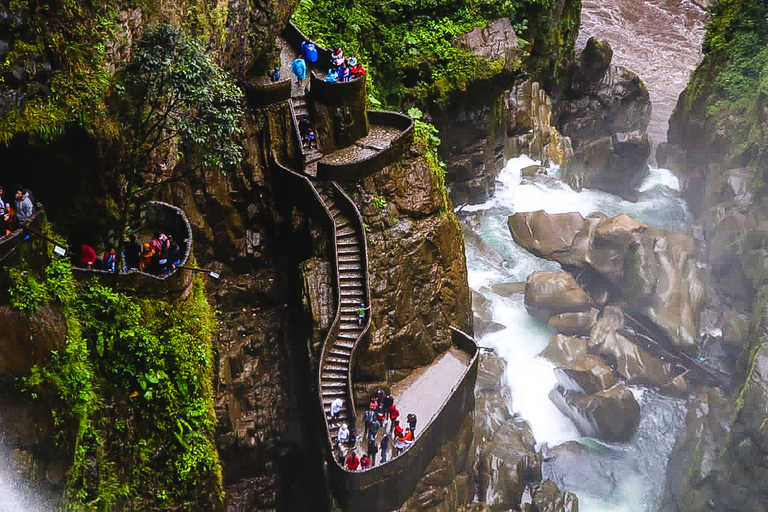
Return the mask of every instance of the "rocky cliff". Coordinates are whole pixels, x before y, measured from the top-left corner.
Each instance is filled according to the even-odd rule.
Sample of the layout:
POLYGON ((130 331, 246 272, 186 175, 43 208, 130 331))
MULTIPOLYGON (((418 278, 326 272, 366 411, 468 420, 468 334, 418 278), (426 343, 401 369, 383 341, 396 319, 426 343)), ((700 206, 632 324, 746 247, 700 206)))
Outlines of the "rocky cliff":
POLYGON ((715 327, 723 331, 715 340, 729 356, 735 372, 736 389, 711 390, 700 394, 690 408, 683 436, 679 439, 670 461, 664 510, 742 509, 747 510, 766 510, 766 444, 765 420, 768 403, 765 370, 765 281, 762 255, 766 250, 766 240, 763 235, 765 186, 765 160, 764 101, 759 92, 758 77, 764 67, 766 32, 763 20, 767 8, 760 2, 729 0, 714 4, 704 43, 705 57, 680 98, 670 123, 669 140, 671 145, 662 152, 669 166, 678 169, 684 185, 683 193, 697 216, 706 250, 707 273, 713 290, 715 327))

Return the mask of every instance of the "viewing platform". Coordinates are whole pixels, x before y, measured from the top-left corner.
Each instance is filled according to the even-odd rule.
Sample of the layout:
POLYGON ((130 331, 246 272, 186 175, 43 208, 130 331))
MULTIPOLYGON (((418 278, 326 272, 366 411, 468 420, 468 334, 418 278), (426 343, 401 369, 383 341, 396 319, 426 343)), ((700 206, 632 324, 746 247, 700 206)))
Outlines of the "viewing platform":
POLYGON ((139 242, 148 242, 154 232, 158 231, 172 235, 179 246, 181 257, 179 266, 166 275, 155 275, 133 269, 127 272, 115 272, 104 270, 73 267, 73 275, 77 280, 97 279, 99 283, 119 291, 134 295, 169 295, 181 298, 188 294, 192 286, 195 270, 180 267, 186 266, 190 260, 192 251, 192 233, 190 224, 183 210, 173 205, 157 201, 149 201, 143 208, 139 227, 134 231, 139 242))

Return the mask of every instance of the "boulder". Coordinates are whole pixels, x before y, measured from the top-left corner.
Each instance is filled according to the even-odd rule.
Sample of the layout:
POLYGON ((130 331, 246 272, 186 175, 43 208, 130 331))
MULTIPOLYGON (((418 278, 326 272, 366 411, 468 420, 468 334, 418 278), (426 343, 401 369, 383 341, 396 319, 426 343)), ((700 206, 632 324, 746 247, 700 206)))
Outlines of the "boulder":
POLYGON ((538 271, 531 273, 526 281, 525 296, 525 305, 530 314, 535 317, 546 320, 550 317, 558 313, 578 311, 587 311, 590 306, 590 299, 572 275, 562 272, 550 272, 538 271))
POLYGON ((588 394, 592 394, 614 386, 617 382, 612 370, 601 358, 591 355, 584 355, 574 359, 565 365, 559 366, 555 369, 555 375, 558 381, 558 386, 567 392, 575 392, 588 394))
POLYGON ((651 102, 646 86, 637 75, 624 67, 611 65, 612 49, 607 41, 592 37, 587 43, 576 65, 572 67, 569 77, 570 83, 566 92, 556 98, 556 125, 563 135, 573 138, 576 142, 576 150, 583 141, 609 136, 615 133, 637 131, 644 132, 649 122, 651 113, 651 102))
POLYGON ((558 214, 548 214, 542 210, 533 212, 516 213, 508 217, 508 227, 515 241, 525 249, 540 257, 551 259, 576 266, 581 266, 584 260, 583 255, 580 259, 578 252, 574 250, 574 240, 577 234, 587 229, 587 221, 577 212, 558 214))
POLYGON ((570 336, 588 336, 592 328, 596 322, 599 314, 599 310, 595 308, 591 308, 585 312, 574 312, 562 313, 552 316, 547 323, 560 334, 570 336))
POLYGON ((561 491, 554 482, 548 479, 532 488, 532 506, 527 510, 541 512, 579 512, 578 499, 576 495, 569 492, 561 491))
MULTIPOLYGON (((627 384, 635 385, 664 386, 668 384, 673 377, 673 369, 671 363, 666 363, 654 357, 641 347, 637 346, 624 336, 614 331, 610 331, 602 338, 602 342, 596 345, 596 352, 612 363, 618 373, 625 379, 627 384)), ((597 343, 592 338, 589 343, 597 343)))
POLYGON ((550 392, 550 398, 562 413, 571 419, 583 435, 602 439, 611 442, 625 442, 630 440, 635 433, 640 421, 640 408, 631 391, 621 385, 617 384, 611 388, 592 394, 569 392, 558 386, 550 392))
POLYGON ((579 190, 584 187, 595 188, 618 195, 629 200, 637 200, 637 191, 647 172, 646 162, 651 153, 651 140, 645 131, 633 131, 631 132, 619 132, 583 142, 575 150, 573 156, 562 170, 562 179, 570 184, 574 189, 579 190))
POLYGON ((560 334, 557 334, 550 340, 548 345, 539 355, 558 365, 565 365, 576 359, 586 355, 587 353, 587 340, 583 338, 571 337, 560 334))

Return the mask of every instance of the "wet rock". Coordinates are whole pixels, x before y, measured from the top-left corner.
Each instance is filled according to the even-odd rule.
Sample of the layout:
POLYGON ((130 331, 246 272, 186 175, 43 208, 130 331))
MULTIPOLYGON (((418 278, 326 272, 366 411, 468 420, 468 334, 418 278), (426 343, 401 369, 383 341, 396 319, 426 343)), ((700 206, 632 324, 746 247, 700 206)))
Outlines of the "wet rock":
POLYGON ((503 18, 490 22, 485 28, 477 27, 470 32, 459 36, 453 40, 453 45, 470 51, 479 58, 494 61, 504 61, 506 70, 513 71, 516 62, 521 58, 521 51, 518 39, 508 18, 503 18))
POLYGON ((41 308, 32 316, 25 315, 6 306, 0 306, 0 325, 4 325, 0 339, 0 376, 13 377, 27 376, 34 365, 43 365, 49 360, 51 351, 63 350, 66 338, 66 321, 63 315, 57 310, 46 306, 41 308))
POLYGON ((562 172, 562 179, 567 182, 576 190, 580 191, 583 187, 594 188, 618 195, 629 200, 637 200, 637 190, 645 177, 647 170, 646 162, 651 153, 651 143, 647 132, 634 131, 616 133, 596 139, 583 142, 574 152, 573 156, 567 163, 562 172))
POLYGON ((481 361, 476 388, 475 432, 474 443, 476 475, 478 486, 476 491, 478 500, 486 504, 491 510, 504 510, 518 507, 526 485, 541 479, 541 458, 535 449, 535 442, 529 423, 514 416, 509 409, 511 402, 511 394, 504 374, 506 366, 504 360, 492 354, 483 354, 481 361))
POLYGON ((522 294, 525 292, 525 288, 526 284, 523 282, 515 282, 513 283, 496 283, 490 286, 490 289, 492 292, 505 297, 510 297, 517 294, 522 294))
POLYGON ((537 271, 530 274, 526 282, 525 297, 525 306, 531 315, 545 320, 557 313, 589 310, 590 304, 590 299, 574 278, 569 273, 562 273, 537 271))
POLYGON ((588 394, 569 392, 558 386, 550 392, 550 398, 560 410, 572 420, 582 434, 586 436, 595 437, 612 442, 624 442, 630 440, 634 434, 640 421, 640 408, 631 391, 621 385, 616 385, 609 389, 600 391, 594 394, 588 394))
POLYGON ((528 511, 531 512, 578 512, 578 499, 576 495, 569 492, 561 491, 554 482, 550 480, 546 480, 540 484, 533 487, 532 494, 532 504, 528 511))
POLYGON ((565 365, 558 366, 554 371, 560 387, 567 392, 575 392, 579 393, 592 394, 611 387, 617 383, 617 381, 611 369, 601 358, 590 355, 585 355, 574 359, 565 365))
POLYGON ((610 65, 612 51, 607 41, 592 37, 587 43, 575 66, 571 70, 567 92, 563 95, 558 95, 556 105, 556 124, 563 135, 573 138, 577 151, 581 142, 623 132, 639 131, 644 132, 650 119, 651 105, 647 89, 641 79, 634 73, 623 67, 610 65))
POLYGON ((556 260, 564 263, 578 265, 584 261, 585 255, 580 256, 574 246, 575 236, 583 231, 587 231, 586 226, 587 222, 579 213, 549 214, 543 211, 516 213, 508 218, 508 226, 511 233, 516 242, 527 250, 538 256, 556 260))
POLYGON ((586 355, 587 353, 587 340, 583 338, 565 336, 561 334, 557 334, 550 340, 548 345, 539 355, 559 365, 565 365, 576 359, 586 355))
POLYGON ((552 316, 548 321, 549 325, 559 333, 568 336, 588 336, 592 328, 596 322, 599 314, 599 310, 595 308, 591 308, 585 312, 578 312, 562 313, 552 316))
POLYGON ((8 42, 0 40, 0 58, 5 58, 8 54, 10 50, 10 48, 8 42))

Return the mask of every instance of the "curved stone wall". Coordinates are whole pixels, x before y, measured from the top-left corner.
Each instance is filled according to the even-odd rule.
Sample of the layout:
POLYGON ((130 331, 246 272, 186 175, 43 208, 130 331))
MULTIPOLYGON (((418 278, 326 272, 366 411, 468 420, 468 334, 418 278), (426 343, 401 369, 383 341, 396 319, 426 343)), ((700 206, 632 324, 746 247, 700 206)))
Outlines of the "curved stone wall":
POLYGON ((365 471, 350 472, 337 464, 328 464, 330 478, 334 493, 344 510, 393 510, 398 508, 411 496, 425 469, 443 445, 455 438, 459 431, 462 418, 474 411, 475 399, 474 393, 479 361, 479 350, 473 338, 452 326, 452 341, 455 346, 472 357, 465 372, 436 415, 416 439, 411 447, 398 457, 365 471))
POLYGON ((369 124, 366 107, 366 81, 365 77, 350 82, 326 82, 313 72, 311 76, 310 90, 308 94, 311 115, 322 153, 328 154, 339 149, 350 146, 357 140, 366 136, 369 132, 369 124))
MULTIPOLYGON (((74 267, 73 276, 78 280, 97 279, 99 283, 125 293, 139 295, 178 295, 183 298, 190 291, 195 271, 187 269, 178 268, 166 276, 161 277, 138 271, 119 273, 102 270, 78 268, 74 267)), ((149 234, 156 230, 171 234, 180 246, 181 256, 180 260, 182 266, 188 263, 191 255, 192 247, 192 230, 184 211, 174 205, 157 201, 151 201, 145 204, 141 214, 141 226, 138 231, 149 234)))
POLYGON ((321 161, 317 165, 317 178, 322 180, 345 181, 352 181, 362 179, 379 171, 385 167, 400 160, 413 143, 413 135, 414 121, 410 117, 396 112, 371 110, 367 112, 370 124, 396 127, 401 130, 400 135, 390 143, 388 147, 369 157, 347 163, 337 164, 321 161))
POLYGON ((263 77, 245 83, 245 95, 248 106, 254 108, 262 108, 270 105, 287 101, 291 98, 291 85, 292 81, 290 77, 281 80, 277 82, 272 82, 268 79, 263 77))
MULTIPOLYGON (((289 22, 283 31, 282 35, 285 40, 295 48, 300 49, 302 42, 309 38, 292 22, 289 22)), ((318 54, 318 59, 316 63, 306 63, 311 67, 325 72, 330 67, 331 61, 331 51, 316 44, 315 42, 318 54)))

